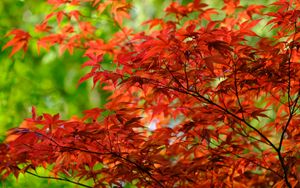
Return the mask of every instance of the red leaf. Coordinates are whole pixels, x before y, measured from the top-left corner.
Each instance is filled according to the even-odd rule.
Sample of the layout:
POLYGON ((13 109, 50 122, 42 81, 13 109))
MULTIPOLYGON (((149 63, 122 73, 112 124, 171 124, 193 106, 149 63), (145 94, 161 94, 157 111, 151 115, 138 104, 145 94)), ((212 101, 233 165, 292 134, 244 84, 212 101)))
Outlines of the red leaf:
POLYGON ((14 36, 12 40, 11 40, 3 46, 2 50, 3 50, 11 46, 13 47, 12 51, 9 56, 11 57, 13 55, 18 51, 21 49, 23 49, 24 53, 27 50, 28 46, 28 42, 31 36, 26 32, 22 30, 16 29, 11 31, 5 36, 15 35, 14 36))
POLYGON ((92 108, 94 109, 86 110, 84 112, 85 115, 83 119, 85 120, 86 119, 90 118, 94 121, 96 121, 99 116, 100 116, 103 111, 103 109, 97 108, 92 108))

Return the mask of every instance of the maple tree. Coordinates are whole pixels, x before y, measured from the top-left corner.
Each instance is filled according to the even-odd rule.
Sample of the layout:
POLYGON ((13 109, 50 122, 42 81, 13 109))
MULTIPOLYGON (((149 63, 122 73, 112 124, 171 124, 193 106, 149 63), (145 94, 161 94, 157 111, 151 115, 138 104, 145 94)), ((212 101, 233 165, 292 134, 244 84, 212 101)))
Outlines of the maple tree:
POLYGON ((173 2, 165 9, 166 17, 148 20, 143 24, 149 28, 140 33, 126 27, 123 19, 129 18, 132 5, 124 0, 47 0, 54 8, 35 29, 41 35, 36 39, 28 32, 18 29, 12 30, 7 34, 13 38, 2 48, 12 47, 11 56, 21 49, 26 51, 29 42, 36 42, 39 50, 47 50, 57 44, 60 53, 67 51, 71 54, 76 50, 84 51, 84 58, 89 58, 81 67, 91 67, 90 71, 79 80, 79 84, 89 79, 112 93, 104 108, 98 107, 84 111, 83 118, 74 117, 68 120, 61 120, 59 114, 53 115, 47 114, 37 115, 34 106, 32 110, 32 117, 24 120, 20 127, 9 130, 6 141, 0 145, 0 171, 3 179, 10 174, 28 173, 39 177, 65 181, 85 187, 103 187, 116 186, 121 187, 128 182, 138 187, 281 187, 300 187, 300 115, 299 111, 300 83, 299 49, 300 45, 299 21, 300 15, 300 1, 279 0, 271 4, 272 12, 262 5, 241 6, 238 0, 224 0, 223 10, 216 10, 197 0, 184 4, 173 2), (96 24, 89 22, 81 11, 84 6, 93 8, 100 15, 106 11, 111 15, 111 20, 120 29, 108 40, 102 39, 96 32, 96 24), (263 20, 268 20, 266 25, 274 34, 270 37, 259 36, 252 29, 263 20), (35 173, 35 168, 40 167, 52 167, 49 176, 41 176, 35 173), (108 70, 101 63, 107 55, 116 67, 108 70), (224 18, 212 19, 215 14, 225 14, 224 18), (92 185, 84 184, 89 180, 93 181, 92 185))

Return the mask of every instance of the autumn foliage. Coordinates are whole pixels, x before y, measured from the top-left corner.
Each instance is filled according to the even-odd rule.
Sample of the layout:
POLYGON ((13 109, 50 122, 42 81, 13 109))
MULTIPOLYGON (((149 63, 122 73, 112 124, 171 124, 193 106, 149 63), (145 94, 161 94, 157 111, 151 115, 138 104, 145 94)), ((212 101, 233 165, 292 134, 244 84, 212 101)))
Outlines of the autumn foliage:
POLYGON ((0 171, 3 178, 11 174, 27 173, 38 176, 34 170, 39 166, 52 168, 48 178, 65 181, 86 187, 121 187, 128 182, 140 187, 300 187, 300 51, 300 2, 296 0, 279 0, 267 7, 262 5, 241 6, 238 0, 224 0, 223 10, 216 10, 197 0, 184 5, 174 1, 165 10, 165 17, 152 19, 144 23, 145 30, 141 33, 126 27, 125 19, 130 19, 130 10, 134 5, 122 0, 47 0, 53 9, 35 29, 42 35, 38 39, 32 38, 28 32, 17 29, 8 33, 10 40, 3 48, 12 47, 11 55, 22 49, 26 51, 29 42, 37 43, 39 50, 48 50, 53 46, 58 46, 61 54, 67 51, 72 54, 74 50, 82 50, 88 59, 81 67, 90 67, 90 71, 79 80, 79 84, 91 79, 96 87, 102 87, 112 93, 105 107, 85 110, 82 118, 75 117, 68 120, 62 120, 58 114, 54 115, 46 114, 38 115, 32 107, 32 117, 24 120, 20 127, 9 130, 7 140, 0 145, 0 171), (82 6, 93 7, 99 15, 108 10, 114 23, 119 29, 108 41, 96 35, 96 25, 86 21, 85 16, 80 11, 82 6), (272 33, 271 37, 262 37, 252 29, 262 22, 266 23, 265 29, 272 33), (110 70, 103 68, 101 63, 108 54, 116 68, 110 70), (84 183, 88 181, 93 181, 92 186, 84 183), (216 19, 212 16, 224 14, 216 19), (65 6, 73 6, 72 11, 65 6))

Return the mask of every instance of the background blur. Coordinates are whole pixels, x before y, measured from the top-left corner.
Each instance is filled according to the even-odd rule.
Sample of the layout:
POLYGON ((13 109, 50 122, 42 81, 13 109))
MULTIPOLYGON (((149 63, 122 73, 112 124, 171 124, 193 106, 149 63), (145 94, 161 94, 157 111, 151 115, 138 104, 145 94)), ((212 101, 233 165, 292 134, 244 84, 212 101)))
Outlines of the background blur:
MULTIPOLYGON (((38 55, 36 46, 32 42, 24 57, 22 52, 18 52, 13 58, 8 58, 11 48, 0 52, 0 141, 4 140, 6 131, 10 128, 18 126, 24 118, 31 116, 31 106, 36 106, 38 114, 49 113, 51 114, 60 113, 63 119, 67 119, 73 116, 81 116, 82 111, 90 108, 102 106, 104 104, 109 93, 103 92, 99 86, 92 89, 91 82, 86 82, 77 87, 77 83, 81 76, 83 76, 89 69, 81 69, 81 64, 87 60, 82 57, 82 51, 75 51, 73 55, 65 53, 61 56, 58 55, 58 50, 54 48, 47 52, 42 50, 42 54, 38 55)), ((34 26, 40 22, 46 13, 50 12, 50 8, 44 1, 30 0, 0 0, 0 48, 2 48, 9 39, 4 36, 10 29, 19 28, 34 34, 34 26)), ((167 6, 169 1, 165 0, 133 0, 132 19, 126 23, 129 27, 133 27, 137 30, 142 30, 141 22, 156 17, 163 17, 163 10, 167 6)), ((4 181, 0 181, 0 187, 25 187, 75 187, 67 183, 44 179, 40 179, 29 175, 21 175, 17 181, 12 176, 4 181)), ((105 38, 109 38, 109 35, 118 29, 106 19, 101 20, 95 20, 98 22, 100 35, 105 38)), ((218 8, 222 8, 223 4, 220 0, 204 0, 211 6, 218 8)), ((254 0, 250 1, 243 1, 243 5, 251 3, 267 4, 273 0, 254 0)), ((47 170, 38 169, 39 175, 47 174, 47 170)), ((104 61, 109 67, 109 58, 104 61)), ((191 2, 187 0, 180 1, 186 3, 191 2)), ((260 33, 265 36, 268 33, 260 33)), ((132 187, 128 183, 127 188, 132 187)))

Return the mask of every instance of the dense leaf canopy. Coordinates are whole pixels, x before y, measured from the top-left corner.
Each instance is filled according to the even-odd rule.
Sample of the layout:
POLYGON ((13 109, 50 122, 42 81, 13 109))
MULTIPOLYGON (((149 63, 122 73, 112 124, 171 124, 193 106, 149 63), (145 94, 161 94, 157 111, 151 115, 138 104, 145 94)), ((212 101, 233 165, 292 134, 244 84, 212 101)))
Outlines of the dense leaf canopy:
POLYGON ((17 178, 21 172, 44 178, 61 180, 85 187, 121 187, 129 185, 140 187, 294 187, 300 186, 300 133, 299 124, 300 70, 299 57, 300 38, 299 29, 300 5, 299 1, 279 0, 268 6, 253 4, 242 4, 237 0, 224 0, 221 9, 213 8, 199 0, 188 2, 171 2, 164 10, 165 15, 160 18, 152 18, 142 24, 141 28, 130 27, 130 21, 134 4, 124 0, 47 0, 52 9, 35 28, 35 32, 30 32, 20 29, 13 29, 7 35, 10 40, 2 47, 11 49, 10 56, 18 55, 22 50, 26 52, 30 43, 36 43, 39 54, 57 47, 59 54, 69 53, 72 57, 80 50, 85 60, 81 67, 90 69, 79 81, 79 85, 91 79, 94 87, 100 88, 110 94, 106 104, 83 111, 83 117, 60 118, 59 114, 37 113, 36 108, 32 106, 32 117, 24 120, 19 127, 9 130, 6 139, 0 146, 0 171, 3 178, 13 173, 17 178), (115 26, 109 38, 101 32, 100 19, 110 20, 115 26), (39 167, 51 169, 49 176, 41 176, 34 171, 39 167), (269 30, 269 35, 263 36, 255 27, 263 28, 269 30))

